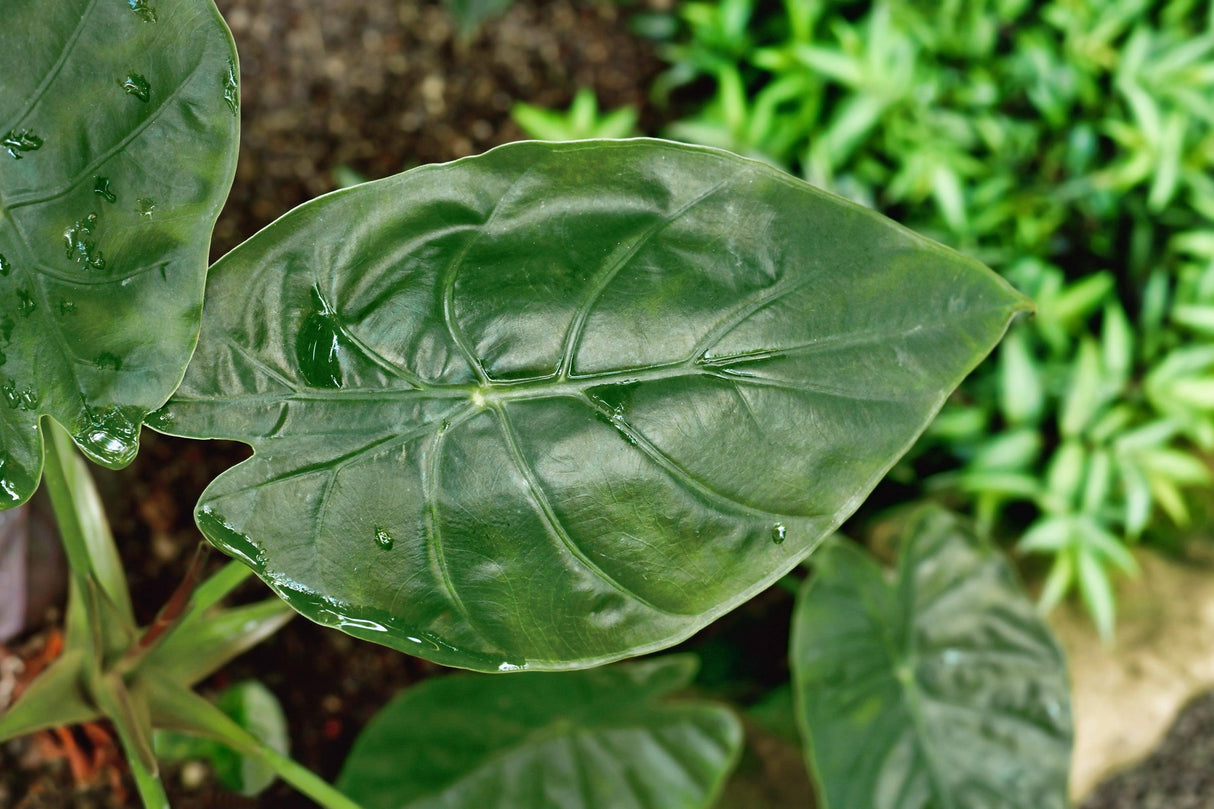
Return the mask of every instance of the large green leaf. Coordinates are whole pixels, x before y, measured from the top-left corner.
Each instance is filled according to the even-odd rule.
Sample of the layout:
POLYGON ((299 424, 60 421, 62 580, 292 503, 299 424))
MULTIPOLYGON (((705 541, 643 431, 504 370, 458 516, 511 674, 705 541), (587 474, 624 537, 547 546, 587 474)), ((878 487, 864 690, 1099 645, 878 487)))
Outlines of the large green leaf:
POLYGON ((238 128, 235 51, 229 33, 210 0, 5 0, 0 44, 0 352, 0 508, 25 501, 37 486, 43 460, 39 418, 46 413, 64 425, 92 459, 115 468, 134 457, 142 417, 163 403, 179 381, 196 338, 211 229, 234 173, 238 128))
POLYGON ((924 512, 909 528, 895 583, 888 583, 880 567, 854 545, 834 542, 815 556, 815 574, 800 594, 794 618, 791 659, 802 727, 826 809, 1050 809, 1066 807, 1072 729, 1066 668, 1060 649, 1005 561, 950 514, 935 509, 924 512))
POLYGON ((482 809, 528 807, 532 809, 691 809, 709 806, 739 755, 742 738, 740 722, 725 708, 697 702, 661 703, 659 698, 690 683, 695 670, 695 659, 683 655, 583 672, 526 674, 508 678, 465 674, 430 680, 399 695, 369 722, 353 747, 336 786, 367 809, 482 809))
POLYGON ((689 635, 786 573, 851 512, 930 420, 950 391, 996 342, 1024 300, 985 267, 764 165, 717 151, 656 141, 560 143, 523 143, 327 195, 290 213, 219 261, 210 273, 202 338, 183 385, 151 424, 167 433, 248 441, 257 455, 211 483, 198 508, 198 522, 213 542, 248 561, 275 590, 310 618, 446 664, 486 669, 579 667, 663 647, 689 635))

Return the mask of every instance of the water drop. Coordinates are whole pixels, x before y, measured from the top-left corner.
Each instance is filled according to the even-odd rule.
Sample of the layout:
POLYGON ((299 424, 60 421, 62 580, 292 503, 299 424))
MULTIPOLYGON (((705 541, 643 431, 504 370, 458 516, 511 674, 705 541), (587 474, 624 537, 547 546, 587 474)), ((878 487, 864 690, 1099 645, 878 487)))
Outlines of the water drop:
POLYGON ((125 92, 137 98, 142 102, 147 103, 150 98, 150 86, 146 79, 140 74, 132 71, 127 77, 119 82, 120 85, 125 92))
POLYGON ((0 491, 0 495, 14 503, 20 502, 23 498, 23 491, 26 497, 36 486, 35 482, 31 480, 29 474, 22 468, 13 462, 10 453, 0 450, 0 491))
POLYGON ((527 667, 525 663, 521 664, 509 662, 502 662, 498 667, 498 671, 503 672, 516 672, 525 670, 527 667))
POLYGON ((138 447, 139 428, 143 416, 132 417, 130 408, 109 407, 103 411, 86 405, 81 414, 75 434, 76 441, 89 457, 106 466, 117 468, 125 465, 133 459, 138 447))
POLYGON ((302 376, 309 385, 322 388, 337 389, 343 386, 343 375, 340 363, 341 329, 336 312, 321 295, 318 287, 313 286, 311 293, 314 310, 305 317, 296 340, 296 356, 302 376))
POLYGON ((149 5, 148 0, 128 0, 130 10, 139 16, 143 22, 152 23, 157 21, 155 9, 149 5))
POLYGON ((11 410, 34 411, 39 403, 39 398, 30 385, 18 390, 15 380, 9 379, 0 388, 0 393, 11 410))
POLYGON ((12 268, 11 264, 8 261, 1 253, 0 255, 0 276, 6 276, 10 275, 12 268))
POLYGON ((24 288, 17 290, 18 304, 18 311, 23 317, 27 317, 33 313, 37 308, 37 304, 29 290, 24 288))
POLYGON ((771 538, 773 543, 778 545, 783 543, 785 541, 787 532, 786 528, 783 524, 777 523, 771 527, 771 538))
POLYGON ((91 213, 82 220, 77 220, 64 231, 66 257, 84 265, 99 270, 105 268, 106 263, 102 254, 97 248, 95 240, 91 238, 97 223, 97 217, 96 213, 91 213))
POLYGON ((16 131, 10 130, 0 141, 0 145, 13 159, 18 160, 22 159, 22 153, 39 149, 44 143, 43 139, 34 134, 27 129, 16 131))
POLYGON ((391 534, 381 527, 375 527, 375 540, 380 547, 386 550, 390 550, 394 544, 394 539, 391 534))
POLYGON ((111 352, 103 352, 94 359, 94 366, 99 370, 109 370, 118 371, 121 367, 122 363, 120 358, 111 352))
POLYGON ((75 314, 77 310, 76 304, 72 301, 67 299, 62 299, 59 305, 59 313, 64 316, 75 314))
POLYGON ((139 198, 137 202, 139 214, 147 217, 151 217, 157 206, 155 201, 149 198, 139 198))
POLYGON ((227 69, 223 77, 223 99, 230 109, 233 114, 238 114, 239 108, 239 85, 238 72, 235 63, 229 59, 227 69))
POLYGON ((109 178, 97 176, 95 179, 93 192, 112 204, 116 201, 117 197, 110 189, 111 182, 109 178))

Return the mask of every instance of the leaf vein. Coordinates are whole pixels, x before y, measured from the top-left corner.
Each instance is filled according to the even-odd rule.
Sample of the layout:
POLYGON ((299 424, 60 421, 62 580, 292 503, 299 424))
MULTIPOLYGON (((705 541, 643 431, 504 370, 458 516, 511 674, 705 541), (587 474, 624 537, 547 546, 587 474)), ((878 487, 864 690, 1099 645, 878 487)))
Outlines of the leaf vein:
POLYGON ((683 614, 659 606, 622 584, 595 563, 577 544, 559 519, 533 467, 526 458, 519 445, 516 430, 504 406, 497 406, 492 409, 496 415, 508 451, 515 465, 526 481, 528 492, 538 508, 548 528, 567 550, 586 570, 618 592, 651 610, 665 615, 682 617, 683 614))

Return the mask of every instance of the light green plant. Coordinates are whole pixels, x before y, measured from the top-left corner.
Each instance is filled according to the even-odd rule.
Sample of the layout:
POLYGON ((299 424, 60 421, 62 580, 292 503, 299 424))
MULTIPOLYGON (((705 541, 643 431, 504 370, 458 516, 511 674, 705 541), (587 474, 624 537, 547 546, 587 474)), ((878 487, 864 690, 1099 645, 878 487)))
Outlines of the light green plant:
POLYGON ((638 115, 634 106, 627 106, 608 112, 599 113, 597 97, 592 89, 582 87, 576 93, 567 112, 563 113, 517 101, 511 111, 511 116, 529 137, 544 140, 562 141, 595 138, 625 138, 635 135, 638 115))

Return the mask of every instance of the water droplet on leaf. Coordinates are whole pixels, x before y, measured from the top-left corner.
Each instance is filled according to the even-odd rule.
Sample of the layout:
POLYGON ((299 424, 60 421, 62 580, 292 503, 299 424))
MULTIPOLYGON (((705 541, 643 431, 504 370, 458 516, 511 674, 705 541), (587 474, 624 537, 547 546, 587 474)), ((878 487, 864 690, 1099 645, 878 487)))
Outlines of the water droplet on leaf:
POLYGON ((146 79, 140 74, 132 71, 127 77, 118 83, 127 94, 135 97, 145 103, 149 101, 150 97, 150 86, 146 79))
POLYGON ((141 198, 137 200, 138 210, 139 214, 147 217, 151 217, 157 206, 155 201, 149 198, 141 198))
POLYGON ((132 418, 133 409, 111 406, 102 411, 85 405, 74 437, 81 448, 93 459, 106 466, 118 467, 130 462, 137 451, 139 431, 142 416, 132 418))
POLYGON ((110 189, 111 182, 109 178, 97 176, 95 180, 93 192, 112 204, 117 201, 117 197, 110 189))
POLYGON ((311 291, 313 310, 307 314, 296 338, 296 357, 302 375, 307 383, 315 387, 335 389, 343 386, 343 375, 340 363, 341 327, 335 311, 322 296, 318 288, 314 286, 311 291))
POLYGON ((157 21, 155 9, 149 5, 148 0, 128 0, 130 10, 139 16, 143 22, 152 23, 157 21))
POLYGON ((375 531, 375 540, 380 547, 386 550, 390 550, 394 544, 394 540, 391 534, 384 529, 376 526, 375 531))
POLYGON ((27 493, 33 490, 34 484, 29 475, 23 468, 13 462, 10 454, 5 451, 0 451, 0 497, 15 503, 22 499, 22 491, 27 493))
POLYGON ((233 114, 238 114, 239 108, 239 81, 238 72, 235 63, 229 59, 226 72, 223 77, 223 98, 233 114))
POLYGON ((101 252, 97 248, 95 240, 91 238, 97 223, 97 217, 96 213, 91 213, 82 220, 78 220, 64 231, 66 257, 84 265, 99 270, 105 268, 106 262, 101 252))
POLYGON ((0 388, 0 392, 10 409, 29 412, 35 410, 39 403, 39 398, 30 385, 18 390, 16 380, 9 379, 0 388))
POLYGON ((23 152, 35 151, 43 145, 44 140, 26 129, 16 131, 10 130, 0 141, 0 145, 14 160, 21 160, 23 152))
POLYGON ((787 532, 786 528, 783 524, 777 523, 771 527, 771 538, 773 543, 778 545, 783 543, 785 541, 787 532))
POLYGON ((37 308, 37 304, 29 290, 24 288, 17 290, 18 304, 18 311, 23 317, 27 317, 33 313, 37 308))
POLYGON ((77 310, 76 304, 72 301, 67 299, 62 299, 59 305, 60 314, 65 316, 75 314, 77 310))
POLYGON ((11 264, 8 261, 1 253, 0 255, 0 276, 6 276, 10 275, 12 268, 11 264))

